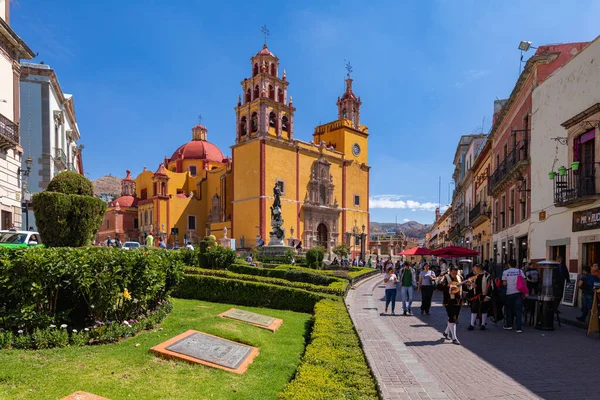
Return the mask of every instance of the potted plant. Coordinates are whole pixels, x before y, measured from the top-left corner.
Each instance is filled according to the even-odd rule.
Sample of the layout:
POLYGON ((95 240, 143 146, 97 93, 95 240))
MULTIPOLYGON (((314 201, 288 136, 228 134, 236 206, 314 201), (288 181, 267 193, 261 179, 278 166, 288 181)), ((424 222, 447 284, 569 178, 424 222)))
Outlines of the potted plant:
POLYGON ((550 180, 554 180, 556 173, 555 171, 550 171, 549 174, 549 178, 550 180))
POLYGON ((560 176, 564 176, 566 173, 566 169, 567 171, 566 167, 562 166, 558 169, 558 171, 560 176))
POLYGON ((571 167, 573 171, 577 171, 579 168, 580 162, 578 161, 574 161, 571 163, 571 167))

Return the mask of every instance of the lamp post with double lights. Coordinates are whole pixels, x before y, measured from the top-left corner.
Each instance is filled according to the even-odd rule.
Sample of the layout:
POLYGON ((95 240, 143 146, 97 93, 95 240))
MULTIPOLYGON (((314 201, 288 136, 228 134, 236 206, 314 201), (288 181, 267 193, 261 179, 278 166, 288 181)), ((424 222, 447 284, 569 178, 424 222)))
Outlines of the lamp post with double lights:
POLYGON ((33 161, 29 155, 25 161, 25 170, 20 167, 18 169, 18 174, 21 179, 22 186, 21 199, 21 204, 22 210, 25 214, 25 222, 26 226, 24 230, 29 230, 29 215, 28 211, 29 207, 29 201, 27 198, 27 190, 28 182, 26 178, 28 178, 31 172, 33 161))

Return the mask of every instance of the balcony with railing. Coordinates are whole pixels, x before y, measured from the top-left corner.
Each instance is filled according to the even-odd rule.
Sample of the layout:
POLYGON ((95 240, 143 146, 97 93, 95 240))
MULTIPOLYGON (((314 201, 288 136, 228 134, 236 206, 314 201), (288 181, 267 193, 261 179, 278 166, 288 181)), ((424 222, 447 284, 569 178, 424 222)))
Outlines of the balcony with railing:
POLYGON ((68 162, 67 157, 63 150, 60 148, 55 148, 55 152, 54 161, 56 166, 60 169, 67 169, 68 165, 68 162))
POLYGON ((470 210, 469 215, 469 219, 471 227, 476 227, 482 224, 487 219, 489 219, 491 212, 487 207, 487 202, 485 201, 482 202, 480 201, 470 210))
POLYGON ((580 163, 576 170, 570 168, 559 172, 554 178, 554 202, 556 206, 562 206, 571 207, 591 202, 600 197, 599 186, 597 179, 597 170, 600 163, 595 162, 591 163, 580 163))
POLYGON ((510 177, 511 173, 519 166, 529 161, 529 144, 527 140, 523 140, 525 141, 517 143, 511 151, 507 155, 503 161, 499 164, 491 175, 489 181, 489 193, 494 195, 494 190, 500 187, 502 183, 506 182, 510 177))
POLYGON ((0 150, 5 151, 11 148, 18 146, 19 142, 19 132, 18 125, 11 121, 6 117, 0 113, 0 150))

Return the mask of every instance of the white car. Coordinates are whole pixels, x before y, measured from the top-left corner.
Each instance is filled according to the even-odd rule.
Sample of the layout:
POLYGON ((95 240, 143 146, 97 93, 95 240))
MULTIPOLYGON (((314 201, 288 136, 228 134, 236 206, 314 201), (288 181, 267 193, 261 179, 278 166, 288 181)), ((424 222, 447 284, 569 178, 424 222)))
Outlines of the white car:
POLYGON ((0 230, 0 246, 5 247, 13 248, 17 247, 21 247, 36 246, 41 244, 40 236, 38 232, 30 231, 4 230, 0 230))
POLYGON ((122 248, 128 250, 139 249, 141 246, 139 242, 132 241, 128 241, 124 243, 123 242, 122 248))

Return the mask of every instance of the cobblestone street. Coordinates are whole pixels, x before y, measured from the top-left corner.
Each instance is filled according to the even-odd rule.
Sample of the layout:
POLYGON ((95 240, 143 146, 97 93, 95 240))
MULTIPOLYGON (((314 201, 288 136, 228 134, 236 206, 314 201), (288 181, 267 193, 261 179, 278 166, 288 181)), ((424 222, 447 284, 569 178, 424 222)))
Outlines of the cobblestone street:
MULTIPOLYGON (((446 325, 446 314, 441 302, 441 293, 435 292, 430 316, 419 314, 420 303, 418 293, 412 307, 414 316, 381 316, 385 306, 382 278, 378 275, 350 291, 346 301, 352 318, 359 332, 369 364, 374 372, 384 399, 537 399, 587 399, 598 398, 598 372, 596 368, 597 356, 600 352, 600 339, 587 337, 584 330, 565 325, 550 332, 542 332, 524 324, 523 334, 503 330, 501 325, 489 322, 487 331, 468 331, 470 312, 466 306, 461 311, 458 335, 462 347, 443 340, 441 334, 446 325)), ((402 314, 401 300, 397 297, 396 312, 402 314)))

